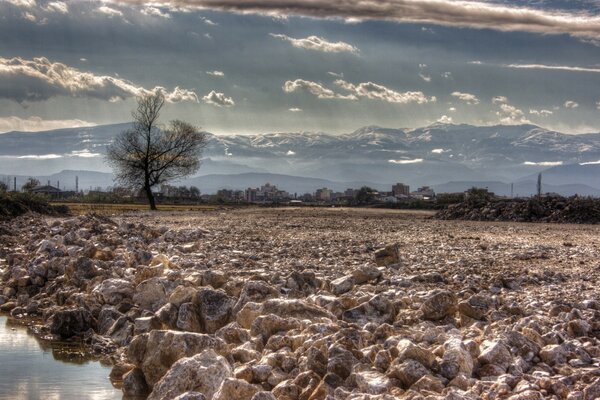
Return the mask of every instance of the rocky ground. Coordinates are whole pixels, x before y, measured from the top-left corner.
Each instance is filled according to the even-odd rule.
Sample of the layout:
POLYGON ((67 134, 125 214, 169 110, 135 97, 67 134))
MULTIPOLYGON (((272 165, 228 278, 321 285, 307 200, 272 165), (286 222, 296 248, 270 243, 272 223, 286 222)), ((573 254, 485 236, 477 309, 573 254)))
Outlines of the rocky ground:
POLYGON ((15 317, 43 321, 38 334, 49 338, 85 341, 93 352, 110 355, 116 362, 111 377, 122 382, 126 398, 242 400, 391 399, 591 399, 600 398, 600 263, 600 226, 443 221, 399 211, 343 209, 244 209, 200 214, 138 214, 109 218, 90 215, 76 218, 46 218, 27 215, 0 226, 1 309, 15 317))

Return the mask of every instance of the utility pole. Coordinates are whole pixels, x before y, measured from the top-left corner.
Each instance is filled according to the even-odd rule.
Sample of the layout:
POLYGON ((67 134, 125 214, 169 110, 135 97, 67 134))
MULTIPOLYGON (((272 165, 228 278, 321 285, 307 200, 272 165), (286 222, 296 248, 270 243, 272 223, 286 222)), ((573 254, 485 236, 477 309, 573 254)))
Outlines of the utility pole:
POLYGON ((17 190, 17 179, 15 175, 13 182, 13 189, 15 193, 17 190))
POLYGON ((537 185, 537 195, 538 199, 541 198, 542 188, 542 173, 540 173, 538 174, 537 185))
POLYGON ((76 176, 75 179, 75 192, 78 193, 79 193, 79 187, 78 176, 76 176))
POLYGON ((511 190, 510 188, 511 194, 511 198, 514 198, 514 183, 511 183, 511 190))

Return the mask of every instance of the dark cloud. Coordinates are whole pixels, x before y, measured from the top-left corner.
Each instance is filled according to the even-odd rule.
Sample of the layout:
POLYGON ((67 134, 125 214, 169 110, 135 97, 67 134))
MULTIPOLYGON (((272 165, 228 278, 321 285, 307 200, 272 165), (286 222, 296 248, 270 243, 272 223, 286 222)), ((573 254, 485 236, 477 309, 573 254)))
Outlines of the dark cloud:
MULTIPOLYGON (((338 17, 350 19, 376 19, 406 22, 428 23, 451 26, 474 28, 485 28, 506 31, 521 31, 545 34, 568 34, 576 37, 600 40, 600 17, 579 12, 559 11, 550 11, 526 7, 519 7, 480 1, 448 0, 384 0, 374 1, 352 0, 335 1, 325 0, 186 0, 160 0, 154 3, 170 6, 215 9, 229 11, 263 13, 278 15, 301 15, 319 18, 326 17, 338 17)), ((113 0, 119 3, 137 5, 144 5, 143 0, 113 0)))

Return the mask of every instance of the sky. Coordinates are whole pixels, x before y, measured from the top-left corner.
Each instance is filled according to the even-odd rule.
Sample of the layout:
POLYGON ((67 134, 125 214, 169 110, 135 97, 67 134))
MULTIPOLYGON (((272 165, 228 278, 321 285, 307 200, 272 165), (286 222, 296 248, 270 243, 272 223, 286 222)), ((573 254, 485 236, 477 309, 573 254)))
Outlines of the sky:
POLYGON ((130 121, 137 95, 162 92, 167 102, 162 114, 164 120, 183 119, 216 134, 318 131, 343 134, 370 125, 398 128, 417 128, 438 122, 481 125, 529 123, 567 133, 600 132, 600 0, 463 1, 459 0, 170 0, 147 2, 135 0, 90 1, 0 0, 0 133, 13 130, 32 131, 130 121))

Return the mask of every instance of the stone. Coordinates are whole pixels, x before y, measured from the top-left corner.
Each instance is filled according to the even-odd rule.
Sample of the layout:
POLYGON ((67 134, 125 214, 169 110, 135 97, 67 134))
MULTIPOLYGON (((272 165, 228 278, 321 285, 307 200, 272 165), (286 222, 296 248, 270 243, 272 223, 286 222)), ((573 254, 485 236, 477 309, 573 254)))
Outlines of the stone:
POLYGON ((364 393, 376 395, 385 393, 392 387, 392 383, 390 379, 379 371, 364 371, 358 372, 354 374, 354 380, 359 390, 364 393))
POLYGON ((329 349, 328 354, 327 371, 335 374, 343 379, 345 379, 349 376, 352 371, 353 366, 358 362, 352 353, 346 349, 338 345, 334 345, 329 349))
POLYGON ((435 290, 430 292, 420 308, 423 314, 423 318, 429 320, 439 320, 449 316, 453 316, 457 310, 457 297, 453 292, 446 290, 435 290))
POLYGON ((225 358, 215 353, 211 348, 193 356, 182 358, 175 362, 171 367, 154 386, 148 400, 169 400, 183 393, 190 391, 194 391, 202 393, 208 400, 212 400, 214 395, 218 390, 224 380, 232 375, 232 371, 231 367, 225 358))
POLYGON ((107 279, 95 287, 92 292, 102 303, 112 305, 117 305, 125 299, 130 299, 133 294, 133 286, 128 280, 115 278, 116 279, 107 279))
POLYGON ((487 296, 480 294, 475 294, 465 301, 458 303, 458 310, 460 313, 477 320, 484 320, 486 316, 489 311, 492 304, 492 300, 487 296))
POLYGON ((177 286, 169 298, 168 302, 173 304, 179 308, 183 303, 189 303, 193 301, 193 299, 197 292, 197 289, 187 286, 177 286))
POLYGON ((392 264, 396 264, 400 262, 400 248, 399 244, 391 244, 382 249, 377 250, 374 255, 376 264, 382 266, 387 266, 392 264))
POLYGON ((165 287, 162 278, 155 278, 147 279, 136 286, 133 298, 134 303, 144 310, 156 311, 166 304, 167 300, 167 296, 165 287))
POLYGON ((134 368, 123 376, 123 381, 122 388, 124 395, 133 398, 144 398, 150 393, 150 389, 147 384, 145 380, 144 375, 141 369, 137 368, 134 368))
POLYGON ((551 366, 559 365, 566 363, 568 359, 569 353, 566 348, 562 345, 548 345, 541 349, 539 353, 539 357, 543 360, 542 361, 551 366))
POLYGON ((265 391, 261 391, 254 394, 254 396, 250 399, 253 400, 277 400, 277 398, 270 392, 265 391))
POLYGON ((253 280, 245 283, 241 291, 238 299, 232 310, 232 314, 237 314, 247 302, 261 303, 269 299, 277 298, 281 295, 278 290, 264 281, 257 280, 253 280))
POLYGON ((393 322, 395 317, 395 309, 391 301, 383 294, 374 295, 369 301, 363 303, 358 306, 343 312, 342 319, 347 322, 357 323, 362 326, 368 323, 380 324, 393 322))
POLYGON ((179 310, 173 303, 168 303, 163 306, 155 313, 155 317, 161 325, 163 327, 169 329, 175 329, 177 326, 177 322, 179 315, 179 310))
POLYGON ((380 279, 383 273, 375 266, 370 264, 364 264, 354 269, 351 274, 354 279, 354 283, 359 285, 380 279))
POLYGON ((442 361, 440 365, 440 374, 446 378, 451 380, 460 374, 471 377, 474 365, 472 357, 470 353, 463 344, 460 338, 452 337, 445 342, 443 346, 444 348, 444 352, 442 361))
POLYGON ((236 299, 229 296, 223 291, 204 288, 199 290, 196 294, 193 301, 198 308, 199 312, 200 321, 203 331, 209 333, 214 333, 220 328, 226 325, 229 321, 234 304, 235 305, 236 299))
POLYGON ((306 319, 313 321, 316 319, 327 318, 332 320, 336 319, 331 313, 318 306, 309 303, 303 300, 291 299, 271 299, 263 302, 260 308, 262 314, 274 314, 285 318, 289 317, 301 320, 306 319))
POLYGON ((295 385, 291 379, 289 380, 285 380, 276 385, 273 389, 272 393, 276 398, 278 400, 298 400, 301 390, 296 384, 295 385))
POLYGON ((179 307, 178 316, 176 324, 177 328, 178 328, 184 331, 198 332, 202 331, 198 308, 195 304, 191 303, 184 303, 179 307))
POLYGON ((95 323, 93 316, 89 311, 83 308, 78 308, 76 309, 59 310, 51 316, 47 324, 51 333, 57 335, 65 339, 84 333, 93 327, 95 323))
POLYGON ((150 316, 148 317, 142 317, 134 319, 134 335, 138 335, 150 332, 150 330, 161 329, 162 325, 159 320, 156 316, 150 316))
POLYGON ((182 332, 166 330, 153 330, 151 332, 134 337, 127 350, 127 356, 135 365, 142 369, 147 383, 152 387, 169 369, 174 362, 185 357, 190 357, 209 349, 215 350, 218 354, 224 354, 226 347, 225 342, 220 339, 213 336, 203 334, 188 332, 182 332))
POLYGON ((332 293, 337 296, 350 291, 354 286, 355 283, 353 275, 347 275, 349 276, 344 276, 334 280, 330 283, 331 294, 332 293))
POLYGON ((436 356, 432 352, 417 345, 416 345, 407 339, 403 339, 399 341, 396 347, 399 354, 394 362, 400 363, 408 359, 412 359, 417 361, 427 368, 432 369, 437 365, 436 356))
POLYGON ((411 390, 418 391, 416 392, 426 391, 440 393, 445 389, 444 383, 438 378, 432 375, 423 376, 416 382, 411 386, 411 390))
POLYGON ((251 400, 256 393, 260 391, 259 387, 240 379, 231 378, 227 378, 222 382, 220 387, 213 397, 213 400, 228 400, 232 399, 239 400, 251 400))
POLYGON ((398 379, 401 383, 404 389, 408 389, 421 378, 431 373, 427 368, 417 361, 412 359, 408 359, 403 362, 397 365, 393 365, 388 372, 388 376, 394 378, 398 379))
POLYGON ((131 340, 134 332, 134 325, 129 317, 123 315, 115 321, 113 325, 110 327, 106 333, 116 344, 120 346, 124 346, 128 344, 131 340))
POLYGON ((512 362, 512 356, 509 349, 503 342, 499 341, 494 341, 492 342, 485 342, 483 345, 484 348, 478 358, 478 362, 483 365, 488 364, 492 364, 497 366, 504 371, 507 369, 512 362))
POLYGON ((597 378, 596 380, 584 388, 583 393, 584 400, 600 399, 600 378, 597 378))
POLYGON ((256 318, 252 324, 250 331, 252 336, 261 336, 265 344, 272 334, 279 332, 285 332, 290 330, 299 328, 301 325, 298 320, 291 318, 282 318, 273 314, 268 314, 256 318))
POLYGON ((173 400, 207 400, 204 394, 194 391, 189 391, 184 393, 183 393, 174 398, 173 400))

